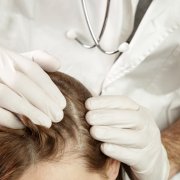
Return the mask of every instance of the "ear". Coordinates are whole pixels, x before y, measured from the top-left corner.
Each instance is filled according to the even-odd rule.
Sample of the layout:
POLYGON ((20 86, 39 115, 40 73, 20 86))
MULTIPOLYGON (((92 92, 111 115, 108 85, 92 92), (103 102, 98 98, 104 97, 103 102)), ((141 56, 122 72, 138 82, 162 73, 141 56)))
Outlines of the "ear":
POLYGON ((120 166, 120 162, 116 160, 109 158, 106 165, 106 174, 108 178, 108 180, 116 180, 117 177, 119 173, 120 166))

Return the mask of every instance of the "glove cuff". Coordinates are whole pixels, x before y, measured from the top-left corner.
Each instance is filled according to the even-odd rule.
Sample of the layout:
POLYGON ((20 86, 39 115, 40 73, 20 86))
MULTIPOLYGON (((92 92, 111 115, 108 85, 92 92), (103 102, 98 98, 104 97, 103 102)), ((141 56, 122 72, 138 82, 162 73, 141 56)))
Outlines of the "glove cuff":
POLYGON ((138 171, 133 168, 131 168, 134 174, 138 179, 139 180, 157 180, 155 179, 162 180, 168 180, 170 169, 169 161, 168 158, 167 153, 163 145, 162 146, 161 150, 157 155, 157 156, 151 164, 150 168, 144 171, 138 171))

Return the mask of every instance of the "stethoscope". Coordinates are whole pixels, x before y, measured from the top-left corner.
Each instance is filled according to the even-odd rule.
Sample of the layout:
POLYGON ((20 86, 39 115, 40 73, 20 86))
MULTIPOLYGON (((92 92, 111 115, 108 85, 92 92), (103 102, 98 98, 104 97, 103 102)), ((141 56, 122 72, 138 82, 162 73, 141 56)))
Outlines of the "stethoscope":
POLYGON ((94 43, 95 44, 90 45, 85 43, 78 37, 78 33, 77 32, 73 30, 69 30, 67 33, 67 37, 76 41, 85 48, 90 49, 92 49, 96 47, 102 52, 108 55, 111 55, 124 52, 129 48, 129 44, 126 42, 122 43, 116 50, 108 51, 105 50, 100 43, 102 39, 102 37, 105 31, 107 22, 109 16, 110 4, 111 0, 107 0, 107 2, 105 14, 103 24, 98 38, 96 38, 94 31, 91 24, 88 12, 87 7, 85 0, 81 0, 82 7, 84 15, 88 29, 94 43))

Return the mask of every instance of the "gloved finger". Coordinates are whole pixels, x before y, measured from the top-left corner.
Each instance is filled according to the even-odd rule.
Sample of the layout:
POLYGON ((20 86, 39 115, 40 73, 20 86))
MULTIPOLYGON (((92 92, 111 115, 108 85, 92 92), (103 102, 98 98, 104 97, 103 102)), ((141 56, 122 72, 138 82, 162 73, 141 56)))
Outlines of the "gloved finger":
POLYGON ((4 109, 6 109, 17 114, 21 114, 26 116, 27 117, 35 124, 43 126, 50 127, 51 125, 51 120, 47 115, 43 113, 38 109, 32 105, 25 99, 21 97, 9 88, 3 84, 0 84, 0 96, 1 98, 0 103, 0 107, 4 109))
POLYGON ((125 128, 129 128, 140 129, 144 128, 144 126, 146 123, 147 117, 141 107, 138 111, 122 109, 102 109, 89 111, 86 115, 86 119, 89 124, 98 126, 100 125, 104 126, 113 125, 118 125, 118 127, 125 128))
POLYGON ((113 144, 105 143, 104 142, 101 146, 101 151, 106 155, 109 157, 110 157, 126 164, 130 166, 131 166, 137 163, 139 159, 139 154, 141 153, 138 149, 132 148, 128 148, 113 144))
POLYGON ((119 145, 123 147, 140 148, 138 149, 144 148, 147 144, 148 138, 146 134, 143 130, 139 131, 127 129, 122 129, 117 127, 105 126, 94 126, 90 129, 90 133, 93 138, 99 141, 106 142, 104 143, 109 143, 119 145), (146 141, 144 140, 145 138, 146 140, 146 141))
POLYGON ((38 50, 33 51, 24 53, 22 53, 23 56, 35 62, 43 69, 48 72, 53 72, 57 71, 60 67, 60 63, 57 59, 46 52, 44 51, 38 50))
POLYGON ((128 109, 135 110, 135 111, 139 109, 139 105, 129 98, 124 96, 114 96, 110 95, 112 96, 103 96, 93 97, 88 99, 85 104, 87 109, 89 110, 100 109, 108 109, 112 108, 112 109, 116 108, 121 109, 128 109))
POLYGON ((0 126, 9 127, 7 128, 16 129, 22 129, 24 126, 23 125, 16 116, 12 113, 2 108, 0 108, 0 126))
POLYGON ((55 122, 59 122, 63 117, 63 113, 61 108, 55 103, 51 99, 47 94, 45 94, 43 90, 38 87, 35 83, 26 77, 23 73, 17 72, 16 72, 11 79, 11 80, 6 82, 8 86, 12 89, 17 93, 21 95, 19 96, 26 97, 23 99, 26 99, 33 105, 48 116, 49 116, 52 121, 55 122))
POLYGON ((18 58, 16 62, 16 65, 19 71, 23 72, 25 74, 34 82, 45 92, 46 92, 48 96, 52 98, 54 102, 56 102, 59 107, 63 109, 64 109, 66 105, 66 101, 64 97, 60 91, 50 78, 37 64, 30 61, 21 60, 21 58, 18 58))

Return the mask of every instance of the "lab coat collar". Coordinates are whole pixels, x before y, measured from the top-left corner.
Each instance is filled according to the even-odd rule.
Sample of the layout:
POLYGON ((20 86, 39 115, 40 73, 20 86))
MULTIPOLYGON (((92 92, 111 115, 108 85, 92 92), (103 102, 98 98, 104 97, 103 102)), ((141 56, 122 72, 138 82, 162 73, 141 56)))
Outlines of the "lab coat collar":
POLYGON ((180 17, 179 13, 180 5, 179 0, 154 0, 148 9, 139 26, 130 44, 129 50, 122 54, 118 60, 114 64, 105 79, 103 84, 103 88, 108 86, 115 81, 123 76, 124 76, 139 66, 150 54, 154 52, 154 50, 158 48, 168 36, 180 27, 180 17))

